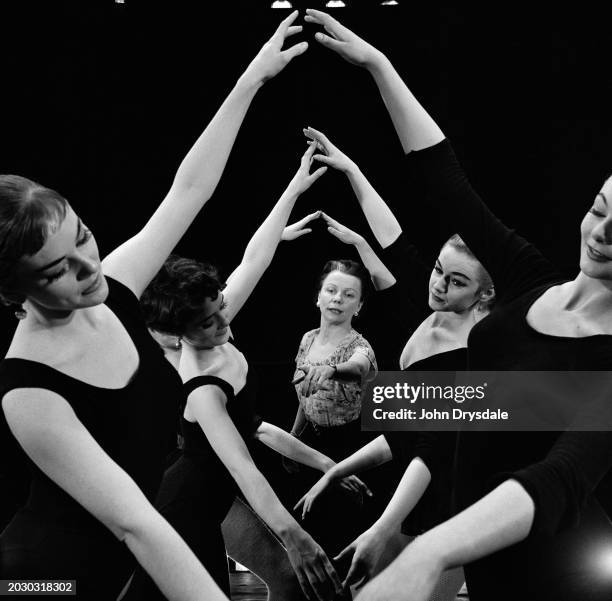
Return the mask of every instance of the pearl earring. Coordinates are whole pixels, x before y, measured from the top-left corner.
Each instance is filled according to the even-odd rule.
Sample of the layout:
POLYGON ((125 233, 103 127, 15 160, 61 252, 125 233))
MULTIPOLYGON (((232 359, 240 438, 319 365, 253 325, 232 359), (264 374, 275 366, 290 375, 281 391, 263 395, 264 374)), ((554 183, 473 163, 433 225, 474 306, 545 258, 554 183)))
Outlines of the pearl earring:
POLYGON ((14 312, 15 317, 19 320, 23 320, 27 317, 27 313, 25 309, 21 306, 14 312))

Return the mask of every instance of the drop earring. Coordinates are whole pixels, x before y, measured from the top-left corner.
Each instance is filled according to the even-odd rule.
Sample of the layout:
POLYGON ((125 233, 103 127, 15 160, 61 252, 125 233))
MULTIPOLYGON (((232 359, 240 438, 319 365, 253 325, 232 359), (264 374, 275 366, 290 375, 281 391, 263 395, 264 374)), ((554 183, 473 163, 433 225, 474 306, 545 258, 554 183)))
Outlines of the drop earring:
POLYGON ((27 316, 27 312, 23 307, 21 304, 18 309, 14 312, 15 317, 19 320, 24 320, 27 316))

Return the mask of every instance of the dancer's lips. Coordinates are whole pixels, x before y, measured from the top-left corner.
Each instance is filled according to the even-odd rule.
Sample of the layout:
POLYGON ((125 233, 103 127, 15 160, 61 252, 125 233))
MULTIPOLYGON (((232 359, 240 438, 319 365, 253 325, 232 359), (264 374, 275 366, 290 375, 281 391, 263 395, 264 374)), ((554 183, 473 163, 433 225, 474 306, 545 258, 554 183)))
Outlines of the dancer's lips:
POLYGON ((226 327, 221 330, 218 331, 216 335, 218 337, 222 337, 226 335, 228 330, 228 327, 226 327))
POLYGON ((444 301, 445 300, 438 296, 432 291, 430 291, 430 294, 434 301, 438 303, 443 303, 444 301))
POLYGON ((341 314, 342 312, 343 311, 335 307, 328 307, 328 309, 327 310, 335 314, 341 314))
POLYGON ((101 286, 103 277, 100 271, 98 273, 95 279, 90 286, 89 286, 81 293, 84 295, 89 295, 95 292, 101 286))
POLYGON ((612 261, 612 258, 605 255, 596 250, 587 243, 587 256, 592 260, 598 262, 608 262, 612 261))

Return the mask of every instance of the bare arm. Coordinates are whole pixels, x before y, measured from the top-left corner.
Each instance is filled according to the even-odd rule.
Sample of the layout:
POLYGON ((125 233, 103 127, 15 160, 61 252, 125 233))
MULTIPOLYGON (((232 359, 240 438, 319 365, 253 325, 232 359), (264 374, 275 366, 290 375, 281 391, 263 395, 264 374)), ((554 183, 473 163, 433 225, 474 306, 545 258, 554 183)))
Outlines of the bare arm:
POLYGON ((291 435, 299 437, 302 433, 307 424, 307 421, 301 405, 299 405, 293 425, 291 429, 291 435))
POLYGON ((356 474, 367 469, 375 467, 391 460, 392 456, 390 448, 384 436, 381 435, 351 455, 335 465, 321 477, 321 479, 299 500, 294 509, 302 508, 302 516, 304 517, 310 510, 314 502, 320 494, 324 492, 329 486, 345 477, 356 474))
POLYGON ((299 525, 282 504, 265 478, 254 463, 243 439, 226 411, 224 393, 214 385, 205 385, 192 392, 188 399, 187 409, 200 425, 209 442, 255 511, 277 535, 286 547, 291 562, 306 597, 323 599, 331 597, 334 589, 340 591, 340 584, 334 569, 321 548, 299 525))
POLYGON ((255 435, 258 440, 270 448, 288 458, 323 472, 327 472, 334 464, 334 461, 325 455, 305 444, 295 437, 278 427, 267 422, 262 422, 255 435))
POLYGON ((327 231, 344 243, 353 245, 356 249, 364 265, 368 271, 375 289, 377 290, 384 290, 393 286, 396 282, 396 278, 376 254, 365 238, 341 224, 324 213, 322 213, 323 218, 325 219, 328 225, 327 231))
POLYGON ((363 174, 356 163, 336 146, 321 132, 310 127, 303 130, 307 137, 317 142, 318 147, 324 154, 317 154, 313 158, 318 161, 342 172, 347 176, 359 204, 373 233, 381 247, 385 248, 394 242, 402 232, 402 228, 389 207, 363 174))
POLYGON ((363 382, 376 376, 369 358, 361 352, 356 351, 349 359, 334 366, 326 365, 298 365, 297 369, 302 371, 306 374, 301 384, 301 394, 304 396, 309 396, 316 393, 318 390, 327 388, 329 380, 333 379, 350 381, 351 380, 358 380, 363 382))
POLYGON ((429 147, 443 140, 444 134, 435 122, 410 91, 384 54, 356 35, 328 14, 318 10, 308 9, 305 21, 322 25, 329 34, 317 33, 315 37, 322 45, 336 52, 346 60, 367 69, 375 80, 392 121, 405 153, 429 147))
POLYGON ((394 562, 362 589, 358 597, 359 601, 367 601, 376 599, 397 600, 408 598, 418 601, 428 601, 442 571, 450 567, 464 564, 488 555, 522 540, 528 536, 534 517, 534 502, 523 487, 516 480, 507 480, 477 502, 456 516, 420 536, 400 554, 394 562))
POLYGON ((264 82, 278 73, 295 57, 306 50, 308 44, 302 43, 283 51, 282 46, 287 37, 302 30, 300 26, 290 26, 297 16, 296 10, 282 22, 270 40, 265 44, 240 78, 205 130, 188 153, 179 167, 171 187, 164 200, 141 231, 107 256, 103 262, 104 272, 128 286, 137 296, 141 294, 185 232, 199 211, 212 195, 225 167, 232 147, 245 115, 255 94, 264 82))
POLYGON ((400 531, 401 523, 413 509, 424 493, 431 479, 431 475, 428 468, 419 458, 415 458, 408 466, 392 498, 379 519, 341 552, 337 559, 351 557, 351 565, 345 579, 345 584, 354 585, 360 584, 371 578, 381 557, 391 538, 400 531))
POLYGON ((57 394, 41 389, 17 389, 4 396, 2 404, 11 431, 30 458, 43 472, 123 541, 160 588, 168 599, 191 601, 207 599, 222 600, 226 598, 188 547, 167 522, 155 510, 134 482, 102 449, 78 419, 66 401, 57 394))
POLYGON ((228 278, 224 294, 228 304, 227 315, 229 322, 233 319, 250 295, 272 260, 285 229, 289 216, 298 197, 314 183, 325 171, 325 167, 320 168, 311 174, 309 172, 315 148, 313 143, 304 154, 301 159, 300 167, 284 192, 268 216, 252 237, 247 246, 241 263, 228 278))
POLYGON ((425 492, 431 480, 431 473, 425 464, 420 458, 416 457, 410 463, 406 469, 395 492, 384 511, 375 524, 376 527, 385 531, 390 532, 399 530, 403 521, 414 508, 425 492))

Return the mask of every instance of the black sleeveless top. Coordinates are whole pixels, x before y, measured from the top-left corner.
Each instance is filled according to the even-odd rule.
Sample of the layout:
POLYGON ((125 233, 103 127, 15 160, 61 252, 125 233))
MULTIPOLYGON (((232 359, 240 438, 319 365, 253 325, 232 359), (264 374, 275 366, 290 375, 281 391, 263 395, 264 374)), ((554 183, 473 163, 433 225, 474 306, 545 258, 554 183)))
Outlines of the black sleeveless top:
MULTIPOLYGON (((105 303, 121 321, 135 345, 139 356, 139 366, 129 383, 121 389, 100 388, 86 383, 44 364, 19 358, 8 358, 0 362, 0 398, 15 388, 41 388, 50 390, 62 396, 70 405, 79 419, 106 453, 131 477, 150 500, 154 499, 163 474, 166 456, 176 445, 176 419, 178 407, 183 394, 180 378, 149 333, 141 316, 138 299, 128 288, 108 277, 109 294, 105 303)), ((115 538, 106 527, 42 472, 21 450, 12 436, 2 412, 0 416, 0 432, 8 455, 28 466, 31 472, 30 496, 0 537, 0 556, 2 560, 2 571, 27 577, 52 578, 65 577, 78 580, 78 594, 84 594, 90 584, 99 592, 101 577, 106 584, 102 587, 107 595, 117 594, 132 568, 133 560, 126 547, 115 538)))
MULTIPOLYGON (((227 398, 226 407, 227 412, 242 438, 248 443, 263 420, 255 413, 256 387, 256 381, 253 372, 249 368, 245 385, 238 393, 234 394, 233 387, 226 381, 216 376, 206 375, 194 377, 184 384, 184 399, 187 399, 191 392, 202 386, 211 384, 217 386, 223 391, 227 398)), ((227 470, 208 441, 200 425, 196 422, 189 422, 182 416, 181 421, 181 428, 184 439, 183 454, 206 466, 207 470, 219 470, 227 473, 227 470)))

